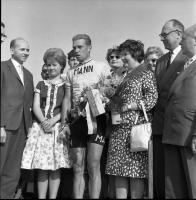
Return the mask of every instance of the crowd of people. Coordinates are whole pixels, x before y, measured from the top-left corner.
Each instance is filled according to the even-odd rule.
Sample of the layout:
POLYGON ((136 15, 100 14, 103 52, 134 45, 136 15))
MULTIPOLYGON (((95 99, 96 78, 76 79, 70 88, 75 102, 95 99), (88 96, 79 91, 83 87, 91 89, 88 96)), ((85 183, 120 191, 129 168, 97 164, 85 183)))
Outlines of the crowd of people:
MULTIPOLYGON (((106 56, 107 63, 94 60, 91 56, 91 37, 86 34, 76 34, 72 39, 73 49, 66 55, 61 48, 48 48, 43 55, 43 64, 41 74, 42 79, 34 86, 32 73, 23 65, 29 56, 30 48, 28 41, 20 37, 13 39, 10 43, 11 59, 1 62, 1 115, 0 156, 0 199, 12 199, 16 197, 21 180, 21 169, 31 172, 36 170, 36 192, 37 198, 42 199, 48 198, 53 199, 60 197, 59 189, 64 181, 72 184, 70 197, 74 199, 84 199, 86 188, 88 192, 87 198, 99 199, 104 186, 104 197, 112 199, 170 198, 174 199, 183 198, 192 199, 196 198, 196 44, 196 24, 186 29, 178 19, 169 19, 163 26, 159 37, 168 52, 164 54, 162 49, 157 46, 150 46, 144 52, 144 44, 141 40, 127 39, 119 45, 108 49, 106 56), (136 123, 140 125, 145 123, 146 117, 143 112, 144 106, 152 129, 151 137, 153 154, 153 197, 148 195, 149 163, 148 150, 136 151, 130 151, 130 134, 136 123), (66 178, 63 174, 63 169, 73 169, 72 177, 66 178), (84 177, 88 174, 88 180, 84 177), (66 66, 68 69, 64 74, 66 66)), ((5 24, 1 22, 1 44, 6 39, 5 24)), ((24 184, 29 184, 28 174, 24 184)))

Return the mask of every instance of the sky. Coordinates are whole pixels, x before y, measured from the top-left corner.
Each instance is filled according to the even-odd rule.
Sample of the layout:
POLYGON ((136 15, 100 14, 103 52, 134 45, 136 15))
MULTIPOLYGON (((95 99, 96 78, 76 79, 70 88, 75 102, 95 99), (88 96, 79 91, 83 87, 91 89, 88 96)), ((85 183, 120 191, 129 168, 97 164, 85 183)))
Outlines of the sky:
POLYGON ((43 56, 45 51, 49 48, 55 47, 62 48, 66 55, 72 48, 72 37, 79 33, 86 33, 92 38, 92 49, 91 56, 97 60, 107 62, 105 59, 108 48, 118 45, 128 39, 132 39, 141 40, 144 44, 145 50, 150 46, 160 46, 166 52, 163 45, 158 36, 165 22, 174 18, 179 20, 184 24, 185 28, 190 26, 196 23, 196 0, 1 0, 1 19, 5 24, 6 28, 7 40, 1 45, 1 60, 6 60, 10 58, 10 54, 9 45, 11 40, 18 37, 23 37, 30 43, 30 55, 24 66, 30 70, 34 77, 34 85, 41 79, 41 70, 43 63, 43 56))

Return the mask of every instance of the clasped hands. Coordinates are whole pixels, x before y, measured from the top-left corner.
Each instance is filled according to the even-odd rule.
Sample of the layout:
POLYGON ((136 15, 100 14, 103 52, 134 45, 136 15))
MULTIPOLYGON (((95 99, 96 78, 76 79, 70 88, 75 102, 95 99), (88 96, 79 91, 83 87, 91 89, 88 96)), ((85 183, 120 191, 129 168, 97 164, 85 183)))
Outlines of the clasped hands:
MULTIPOLYGON (((56 122, 55 118, 49 118, 51 119, 46 119, 41 122, 41 125, 44 131, 44 132, 49 133, 53 131, 53 127, 56 123, 56 122)), ((70 136, 70 131, 69 127, 67 123, 62 123, 61 125, 60 132, 64 131, 63 130, 69 134, 70 136)))
MULTIPOLYGON (((49 118, 51 119, 45 119, 45 120, 41 122, 41 125, 44 131, 44 132, 48 134, 53 132, 53 128, 56 123, 56 120, 53 118, 49 118)), ((68 124, 66 123, 62 123, 60 127, 58 138, 58 140, 62 140, 67 138, 65 137, 68 136, 69 138, 70 134, 70 129, 68 124)))
POLYGON ((46 119, 41 122, 41 125, 44 131, 44 132, 49 133, 53 132, 52 131, 53 126, 55 125, 56 121, 54 118, 49 118, 51 119, 46 119))

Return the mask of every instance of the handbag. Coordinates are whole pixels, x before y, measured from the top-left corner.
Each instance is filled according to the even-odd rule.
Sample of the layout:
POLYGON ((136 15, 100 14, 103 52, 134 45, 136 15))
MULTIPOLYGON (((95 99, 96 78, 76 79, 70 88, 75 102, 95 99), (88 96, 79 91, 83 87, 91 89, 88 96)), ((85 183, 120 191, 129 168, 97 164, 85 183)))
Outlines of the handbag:
POLYGON ((142 108, 142 110, 144 114, 145 119, 147 122, 147 123, 136 125, 139 117, 139 113, 136 117, 136 121, 135 119, 134 125, 131 130, 130 137, 130 151, 132 152, 147 151, 148 149, 148 143, 150 139, 152 131, 151 127, 151 123, 150 123, 147 115, 146 112, 144 105, 142 101, 140 101, 142 108))

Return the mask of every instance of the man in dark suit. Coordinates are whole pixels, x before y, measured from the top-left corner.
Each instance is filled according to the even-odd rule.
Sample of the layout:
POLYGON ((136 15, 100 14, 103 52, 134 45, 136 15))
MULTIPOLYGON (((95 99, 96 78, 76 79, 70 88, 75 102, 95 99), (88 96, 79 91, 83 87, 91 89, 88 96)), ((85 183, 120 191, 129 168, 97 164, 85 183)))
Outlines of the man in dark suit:
POLYGON ((184 70, 176 79, 173 83, 170 89, 165 110, 165 117, 163 135, 164 150, 165 164, 165 180, 166 198, 189 199, 196 199, 196 24, 186 30, 183 36, 182 43, 182 52, 188 57, 188 61, 184 64, 184 70))
POLYGON ((10 60, 1 62, 1 118, 0 153, 0 198, 13 198, 15 193, 16 188, 19 180, 20 174, 20 166, 24 147, 28 129, 32 126, 32 118, 31 111, 33 100, 33 78, 31 73, 27 69, 23 67, 23 64, 27 59, 29 55, 29 43, 22 38, 18 38, 11 41, 10 45, 11 55, 12 55, 10 60))
POLYGON ((167 102, 166 100, 168 95, 169 90, 173 82, 183 69, 186 58, 182 55, 180 43, 182 39, 182 34, 184 31, 184 27, 182 23, 175 19, 171 19, 165 23, 159 36, 165 47, 169 52, 165 54, 160 58, 158 59, 155 74, 157 82, 158 94, 158 100, 154 110, 154 115, 152 124, 153 146, 153 171, 154 193, 154 198, 164 198, 165 194, 164 177, 164 161, 162 139, 163 129, 164 115, 165 109, 167 102))

